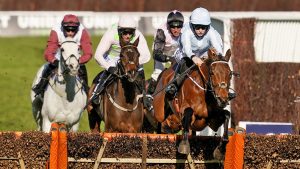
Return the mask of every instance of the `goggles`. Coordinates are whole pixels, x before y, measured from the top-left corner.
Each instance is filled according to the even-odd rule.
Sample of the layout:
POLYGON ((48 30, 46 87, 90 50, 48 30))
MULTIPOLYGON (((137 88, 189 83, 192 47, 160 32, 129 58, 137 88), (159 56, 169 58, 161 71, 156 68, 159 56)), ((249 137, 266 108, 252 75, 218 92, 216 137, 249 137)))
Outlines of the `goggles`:
POLYGON ((193 24, 193 28, 196 30, 202 29, 203 30, 207 30, 209 26, 210 25, 203 25, 197 24, 193 24))
POLYGON ((179 21, 172 21, 174 22, 170 22, 169 25, 170 28, 182 28, 183 27, 183 23, 179 21))
POLYGON ((78 27, 70 26, 66 26, 65 28, 64 26, 64 30, 67 32, 76 32, 78 29, 78 27))
POLYGON ((126 29, 122 28, 120 29, 119 30, 120 34, 123 35, 129 35, 127 34, 132 35, 135 33, 135 29, 131 29, 125 28, 126 29))

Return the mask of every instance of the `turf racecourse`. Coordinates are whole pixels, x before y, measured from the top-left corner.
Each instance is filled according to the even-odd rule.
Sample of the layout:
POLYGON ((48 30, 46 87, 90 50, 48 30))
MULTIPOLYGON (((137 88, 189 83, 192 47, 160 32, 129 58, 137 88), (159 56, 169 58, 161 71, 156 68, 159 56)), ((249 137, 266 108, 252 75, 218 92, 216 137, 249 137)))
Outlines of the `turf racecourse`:
MULTIPOLYGON (((30 92, 32 82, 40 66, 45 63, 43 53, 46 46, 47 36, 41 37, 0 37, 0 91, 0 131, 21 131, 36 130, 36 125, 31 111, 30 92)), ((93 79, 101 69, 93 58, 87 65, 89 80, 90 85, 93 79)), ((79 131, 89 131, 87 115, 87 112, 85 111, 81 120, 79 131)), ((153 60, 151 59, 144 67, 146 75, 146 78, 149 78, 153 69, 153 60)), ((100 36, 92 36, 93 50, 94 53, 100 40, 100 36)), ((153 37, 149 36, 148 35, 147 40, 150 51, 152 47, 153 37)))

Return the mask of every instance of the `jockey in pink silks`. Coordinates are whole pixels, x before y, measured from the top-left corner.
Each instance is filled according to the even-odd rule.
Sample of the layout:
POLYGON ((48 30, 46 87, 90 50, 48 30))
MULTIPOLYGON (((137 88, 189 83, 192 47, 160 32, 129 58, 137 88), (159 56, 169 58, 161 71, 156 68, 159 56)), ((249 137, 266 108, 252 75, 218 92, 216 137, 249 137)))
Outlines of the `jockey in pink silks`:
POLYGON ((59 61, 61 53, 60 50, 60 45, 65 41, 67 37, 72 37, 74 41, 78 43, 82 51, 82 55, 79 60, 80 66, 79 73, 79 77, 83 80, 83 84, 86 94, 88 90, 88 81, 86 68, 84 64, 88 62, 92 57, 92 45, 89 33, 79 21, 77 16, 70 14, 66 14, 60 24, 54 26, 51 31, 47 42, 47 46, 44 53, 44 56, 48 63, 45 67, 43 71, 41 79, 37 85, 32 88, 36 95, 41 95, 42 99, 46 87, 48 83, 48 78, 51 74, 58 66, 59 61))

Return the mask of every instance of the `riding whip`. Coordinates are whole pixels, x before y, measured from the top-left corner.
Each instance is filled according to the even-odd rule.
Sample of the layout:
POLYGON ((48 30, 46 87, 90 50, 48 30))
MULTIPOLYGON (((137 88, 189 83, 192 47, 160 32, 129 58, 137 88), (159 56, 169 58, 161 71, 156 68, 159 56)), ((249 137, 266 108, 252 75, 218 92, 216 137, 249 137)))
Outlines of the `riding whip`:
POLYGON ((172 83, 179 78, 186 75, 190 70, 196 66, 196 64, 193 64, 192 66, 187 69, 181 74, 169 82, 167 85, 156 92, 152 94, 152 98, 153 97, 163 90, 172 83))

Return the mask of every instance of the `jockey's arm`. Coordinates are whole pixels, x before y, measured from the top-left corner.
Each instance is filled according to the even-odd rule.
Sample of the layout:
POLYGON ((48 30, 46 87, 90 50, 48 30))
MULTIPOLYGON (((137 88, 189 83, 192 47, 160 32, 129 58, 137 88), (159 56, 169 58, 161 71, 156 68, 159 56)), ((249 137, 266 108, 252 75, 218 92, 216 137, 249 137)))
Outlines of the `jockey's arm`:
POLYGON ((150 60, 151 56, 147 43, 147 42, 145 38, 139 31, 137 35, 138 37, 139 35, 139 42, 138 47, 137 47, 140 54, 139 63, 141 65, 145 64, 146 63, 150 60))
POLYGON ((223 42, 220 35, 215 29, 211 29, 209 32, 209 33, 210 38, 211 46, 216 49, 218 55, 223 55, 223 42))
POLYGON ((57 33, 53 30, 51 30, 50 35, 47 42, 47 46, 44 52, 44 56, 47 61, 51 63, 52 63, 56 60, 55 55, 59 46, 58 38, 57 33))
POLYGON ((88 62, 92 57, 92 45, 90 37, 86 29, 84 29, 82 33, 81 39, 80 42, 82 51, 82 55, 79 60, 80 65, 81 64, 84 64, 88 62))
POLYGON ((166 42, 166 37, 163 30, 162 29, 158 29, 154 40, 154 41, 153 58, 158 61, 161 62, 168 62, 169 60, 169 56, 163 54, 163 50, 165 46, 166 42))
POLYGON ((103 36, 100 41, 99 45, 97 47, 95 54, 95 59, 98 64, 103 68, 107 70, 110 66, 114 66, 115 65, 110 65, 104 58, 104 54, 109 50, 112 44, 113 39, 113 35, 111 31, 109 29, 103 36))
POLYGON ((186 54, 186 56, 190 58, 194 55, 196 54, 194 53, 193 52, 191 46, 191 41, 190 36, 192 32, 189 29, 189 31, 187 30, 183 32, 181 36, 182 51, 186 54))

